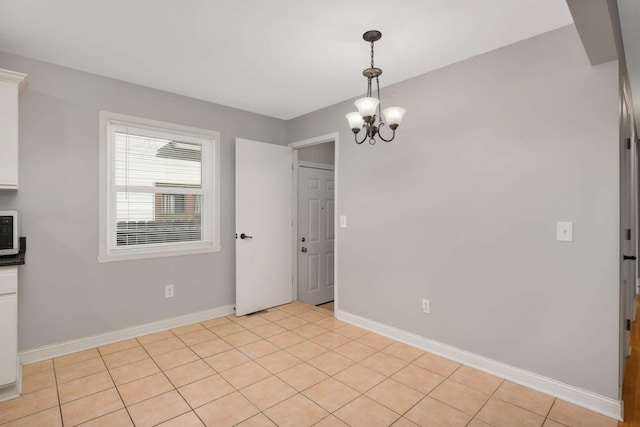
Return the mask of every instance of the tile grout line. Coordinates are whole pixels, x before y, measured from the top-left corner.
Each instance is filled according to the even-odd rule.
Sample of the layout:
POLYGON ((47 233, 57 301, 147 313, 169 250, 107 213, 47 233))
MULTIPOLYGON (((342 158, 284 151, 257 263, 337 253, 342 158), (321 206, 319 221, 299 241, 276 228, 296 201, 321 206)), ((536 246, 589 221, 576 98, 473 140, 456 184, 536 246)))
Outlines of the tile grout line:
MULTIPOLYGON (((168 378, 164 370, 157 363, 152 357, 155 363, 163 374, 174 387, 176 391, 180 396, 186 403, 190 409, 190 412, 194 412, 193 413, 203 425, 207 424, 200 417, 193 406, 189 402, 185 397, 180 391, 178 387, 168 378)), ((200 360, 206 364, 206 361, 196 352, 191 348, 191 346, 186 343, 179 335, 175 334, 175 332, 171 331, 187 348, 195 354, 200 360)), ((219 338, 219 336, 205 326, 199 322, 197 323, 208 331, 214 334, 215 337, 219 338)), ((162 422, 166 422, 184 415, 185 414, 179 414, 174 417, 162 422)), ((183 387, 187 385, 192 384, 190 383, 181 386, 183 387)), ((184 366, 183 364, 178 366, 184 366)), ((215 372, 217 371, 212 368, 215 372)), ((178 349, 174 351, 179 351, 178 349)), ((191 363, 193 362, 188 362, 191 363)))
MULTIPOLYGON (((116 391, 130 420, 133 426, 135 426, 134 422, 129 411, 128 407, 125 402, 116 383, 111 374, 111 370, 104 359, 104 356, 98 347, 95 348, 98 352, 104 365, 108 375, 111 380, 116 391)), ((118 410, 110 412, 113 413, 118 410)), ((105 414, 101 416, 108 415, 109 414, 105 414)), ((96 419, 101 417, 97 417, 96 419)))
MULTIPOLYGON (((26 414, 17 418, 13 419, 0 423, 0 426, 15 422, 33 415, 39 414, 57 407, 60 415, 61 423, 62 421, 62 412, 60 400, 57 385, 55 368, 52 361, 52 367, 54 378, 54 385, 37 390, 35 390, 29 393, 22 393, 19 397, 33 393, 51 388, 56 388, 57 404, 48 408, 45 408, 36 412, 26 414)), ((27 375, 27 376, 37 375, 36 373, 31 375, 27 375)), ((23 378, 25 377, 23 374, 23 378)), ((5 402, 0 402, 1 403, 5 402)))
MULTIPOLYGON (((272 421, 260 408, 256 407, 254 403, 250 401, 246 395, 242 393, 242 389, 238 389, 233 385, 228 382, 222 375, 222 371, 218 371, 218 370, 212 367, 205 361, 203 357, 196 353, 196 354, 200 359, 214 370, 215 374, 220 376, 224 381, 232 387, 233 391, 224 395, 219 397, 209 402, 203 404, 198 407, 199 408, 208 404, 223 397, 236 392, 243 396, 259 413, 253 415, 247 419, 254 417, 259 414, 261 414, 271 421, 272 421)), ((224 338, 234 334, 235 333, 228 334, 224 336, 221 336, 212 331, 208 328, 206 326, 202 325, 205 329, 209 330, 219 339, 223 340, 223 341, 228 344, 233 348, 219 353, 214 354, 221 354, 227 351, 235 350, 240 352, 245 356, 250 360, 244 363, 249 363, 249 361, 256 363, 260 366, 262 366, 252 358, 226 339, 224 338)), ((245 330, 237 333, 249 332, 254 333, 242 324, 241 325, 237 319, 236 320, 228 319, 244 329, 245 330)), ((187 403, 192 410, 201 422, 206 425, 206 423, 200 417, 192 406, 187 401, 187 403)), ((262 340, 269 341, 263 337, 256 334, 260 339, 252 342, 256 342, 262 340)), ((193 351, 191 348, 192 347, 182 340, 181 340, 187 347, 193 351)), ((270 374, 270 376, 277 376, 277 375, 268 370, 267 370, 270 374)), ((302 394, 298 391, 297 393, 289 397, 290 398, 298 394, 302 394)), ((201 378, 188 384, 190 384, 201 380, 201 378)), ((267 320, 266 324, 267 323, 276 323, 267 320)), ((250 387, 253 383, 248 385, 244 388, 250 387)), ((271 406, 272 407, 276 405, 281 402, 279 402, 271 406)), ((288 316, 284 318, 292 317, 293 316, 288 316)), ((239 421, 241 422, 247 421, 245 420, 239 421)), ((285 350, 279 347, 281 350, 285 350)), ((291 330, 286 328, 285 328, 287 330, 291 330)), ((180 336, 177 337, 180 339, 180 336)), ((213 356, 211 355, 206 357, 213 356)), ((228 317, 229 316, 223 316, 228 317)))
POLYGON ((62 409, 62 404, 60 395, 60 391, 58 386, 57 375, 57 371, 55 368, 55 364, 54 359, 51 359, 51 363, 53 371, 54 379, 54 385, 56 388, 56 392, 58 403, 58 409, 60 417, 61 426, 64 427, 65 424, 62 409))
MULTIPOLYGON (((258 415, 262 415, 266 418, 273 423, 277 425, 275 421, 268 416, 265 411, 271 408, 276 406, 286 400, 290 399, 295 396, 300 395, 306 398, 306 396, 302 395, 302 392, 297 390, 293 395, 288 397, 282 401, 278 402, 263 410, 257 407, 242 391, 242 389, 245 389, 258 382, 263 381, 261 380, 254 383, 250 384, 240 389, 237 388, 231 384, 230 384, 233 389, 245 398, 258 412, 258 413, 251 416, 243 420, 242 420, 235 424, 236 425, 240 424, 248 420, 257 416, 258 415)), ((250 361, 256 363, 268 372, 270 373, 270 377, 276 377, 287 384, 287 383, 278 377, 278 375, 272 372, 257 362, 252 358, 245 353, 238 349, 237 347, 225 340, 228 344, 232 345, 233 349, 240 351, 244 355, 248 357, 250 361)), ((280 347, 276 345, 279 350, 275 351, 284 351, 289 354, 292 353, 287 352, 285 348, 280 347)), ((259 336, 261 340, 266 340, 264 341, 270 342, 269 340, 261 336, 259 336)), ((217 371, 220 376, 223 371, 217 371)), ((285 331, 292 331, 285 327, 285 331)), ((276 324, 276 322, 267 321, 270 323, 276 324)), ((288 316, 282 319, 288 318, 294 316, 288 316)), ((244 363, 249 363, 248 361, 244 363)), ((226 380, 223 376, 222 378, 226 380)), ((281 327, 281 325, 277 325, 281 327)), ((274 334, 274 336, 276 335, 278 334, 274 334)), ((288 384, 290 387, 292 386, 288 384)), ((314 402, 316 405, 318 404, 314 402)), ((207 424, 203 422, 205 425, 207 424)), ((248 330, 247 328, 244 329, 248 330)), ((242 326, 244 325, 239 325, 242 326)), ((242 365, 237 365, 240 366, 242 365)), ((231 369, 233 368, 228 368, 231 369)))
MULTIPOLYGON (((262 410, 256 407, 254 403, 242 392, 242 389, 236 389, 237 393, 238 392, 250 402, 259 412, 256 414, 248 418, 249 420, 259 414, 261 414, 269 420, 275 424, 275 421, 268 416, 265 411, 276 406, 281 403, 287 400, 299 395, 305 399, 310 401, 317 406, 327 412, 327 415, 320 420, 316 423, 314 425, 331 416, 332 416, 335 411, 331 412, 306 396, 303 392, 311 388, 317 384, 316 383, 302 390, 297 390, 296 388, 296 393, 279 402, 275 403, 269 407, 262 410)), ((276 351, 283 351, 292 356, 299 359, 296 355, 287 350, 287 349, 306 342, 311 342, 318 345, 312 341, 312 338, 308 338, 304 336, 298 334, 292 329, 284 327, 285 331, 288 331, 297 335, 301 336, 304 340, 298 343, 291 345, 287 347, 281 347, 277 345, 276 346, 279 350, 276 351)), ((291 387, 291 385, 284 381, 279 377, 279 374, 286 371, 287 369, 278 373, 277 374, 272 372, 267 369, 271 377, 275 377, 279 379, 287 384, 291 387)), ((287 318, 294 317, 300 317, 296 314, 294 314, 274 322, 269 322, 282 327, 284 326, 277 324, 278 321, 283 320, 287 318)), ((306 363, 313 368, 317 369, 312 365, 307 362, 315 357, 308 360, 300 359, 301 363, 295 366, 299 366, 306 363)), ((306 324, 295 328, 296 329, 309 325, 315 324, 315 322, 310 322, 306 321, 306 324)), ((332 350, 326 347, 322 346, 326 351, 321 354, 324 354, 332 350)), ((349 402, 345 403, 345 405, 349 403, 357 398, 363 394, 359 394, 359 395, 349 402)), ((267 338, 261 337, 260 338, 266 341, 270 342, 267 338)), ((255 359, 250 358, 251 360, 260 365, 255 359)), ((323 334, 331 331, 322 328, 327 332, 323 332, 323 334)), ((250 387, 253 383, 243 388, 244 389, 250 387)), ((241 350, 234 346, 235 349, 242 352, 241 350)), ((327 375, 324 371, 318 370, 326 375, 327 375)), ((333 376, 329 376, 326 378, 333 378, 333 376)), ((241 421, 240 423, 247 421, 245 420, 241 421)), ((294 367, 288 368, 288 369, 292 369, 294 367)), ((279 335, 275 334, 271 336, 279 335)), ((327 379, 320 381, 321 382, 327 379)), ((321 319, 317 320, 320 321, 321 319)))
MULTIPOLYGON (((480 413, 495 394, 500 387, 504 384, 505 379, 500 379, 502 380, 500 383, 485 402, 483 404, 478 411, 474 414, 469 422, 469 423, 475 419, 476 419, 476 416, 480 413)), ((477 420, 483 422, 487 424, 489 424, 488 423, 480 419, 477 420)), ((466 365, 461 364, 459 368, 466 365)))
MULTIPOLYGON (((204 424, 204 422, 197 413, 194 408, 185 398, 182 394, 179 389, 180 387, 184 387, 205 378, 207 378, 214 375, 206 376, 185 384, 179 387, 169 378, 168 378, 164 369, 158 365, 157 361, 154 358, 148 351, 144 344, 135 338, 139 344, 155 365, 167 380, 172 385, 173 389, 155 396, 149 397, 140 401, 135 403, 136 404, 155 398, 162 395, 170 393, 172 391, 176 391, 178 394, 185 402, 190 409, 190 411, 180 414, 168 419, 161 422, 162 423, 166 422, 179 417, 188 413, 192 411, 197 418, 204 424)), ((191 348, 191 346, 182 340, 180 335, 178 335, 170 329, 166 330, 174 336, 162 339, 148 343, 149 344, 159 342, 173 338, 177 338, 179 340, 190 350, 197 356, 199 360, 203 362, 208 366, 211 366, 200 355, 191 348)), ((221 339, 221 337, 199 322, 195 322, 207 330, 214 334, 215 339, 221 339)), ((160 353, 156 355, 156 357, 176 351, 182 350, 178 349, 176 350, 170 350, 164 353, 160 353)), ((174 369, 194 362, 188 362, 184 364, 173 367, 168 370, 174 369)), ((129 382, 130 383, 136 381, 140 379, 146 378, 156 374, 152 374, 145 377, 140 378, 129 382)), ((212 366, 211 368, 215 373, 215 374, 220 375, 212 366)))
MULTIPOLYGON (((219 371, 212 367, 203 359, 206 359, 193 350, 191 345, 187 344, 181 337, 181 336, 170 330, 174 335, 176 337, 191 351, 198 357, 198 360, 203 362, 213 370, 214 374, 203 377, 188 383, 182 385, 181 387, 184 387, 206 378, 210 377, 214 375, 219 375, 222 379, 226 381, 226 379, 220 375, 220 371, 219 371)), ((190 409, 201 422, 206 425, 206 423, 201 418, 196 411, 196 409, 206 405, 217 399, 212 400, 211 402, 207 402, 201 405, 196 408, 191 405, 185 398, 182 394, 179 389, 174 382, 168 379, 174 387, 174 388, 181 397, 187 404, 190 409)), ((198 324, 208 331, 214 334, 215 338, 213 339, 220 339, 229 344, 223 337, 217 334, 209 328, 204 325, 199 321, 198 324)), ((160 367, 150 354, 150 356, 156 365, 166 378, 166 372, 160 367)), ((179 414, 174 417, 164 421, 163 422, 171 420, 183 415, 185 414, 179 414)), ((194 345, 201 344, 205 342, 211 341, 213 340, 208 340, 203 342, 192 344, 194 345)), ((234 393, 232 392, 229 393, 222 396, 218 397, 218 399, 228 395, 229 394, 234 393)), ((181 366, 185 366, 187 364, 183 364, 170 369, 173 369, 181 366)), ((230 384, 234 391, 238 391, 234 386, 230 384)), ((237 325, 244 328, 245 332, 248 330, 241 325, 237 325)), ((226 318, 228 316, 222 316, 226 318)), ((188 362, 189 364, 194 362, 188 362)), ((188 335, 187 333, 183 335, 188 335)), ((219 354, 218 352, 214 354, 219 354)), ((228 320, 231 322, 231 319, 228 320)), ((231 347, 235 348, 234 346, 231 347)), ((161 354, 157 355, 160 356, 161 354)))

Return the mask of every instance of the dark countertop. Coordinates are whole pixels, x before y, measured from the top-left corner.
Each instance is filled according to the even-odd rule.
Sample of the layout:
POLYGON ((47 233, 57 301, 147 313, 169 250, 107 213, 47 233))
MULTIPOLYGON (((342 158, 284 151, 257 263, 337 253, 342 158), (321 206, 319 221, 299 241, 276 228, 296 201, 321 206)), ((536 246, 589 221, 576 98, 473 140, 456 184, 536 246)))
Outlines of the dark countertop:
POLYGON ((19 253, 14 255, 0 256, 0 267, 7 266, 25 265, 26 247, 26 237, 20 237, 20 246, 19 253))

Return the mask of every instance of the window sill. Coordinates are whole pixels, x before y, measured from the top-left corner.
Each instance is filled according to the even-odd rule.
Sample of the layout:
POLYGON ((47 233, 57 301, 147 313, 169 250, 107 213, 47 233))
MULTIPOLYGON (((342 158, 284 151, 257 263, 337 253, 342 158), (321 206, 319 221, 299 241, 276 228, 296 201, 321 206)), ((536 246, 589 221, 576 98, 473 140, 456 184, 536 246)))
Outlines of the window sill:
POLYGON ((127 261, 171 257, 208 253, 221 252, 221 247, 219 246, 207 246, 203 247, 178 249, 167 249, 155 251, 140 251, 124 253, 98 255, 97 260, 99 263, 103 263, 127 261))

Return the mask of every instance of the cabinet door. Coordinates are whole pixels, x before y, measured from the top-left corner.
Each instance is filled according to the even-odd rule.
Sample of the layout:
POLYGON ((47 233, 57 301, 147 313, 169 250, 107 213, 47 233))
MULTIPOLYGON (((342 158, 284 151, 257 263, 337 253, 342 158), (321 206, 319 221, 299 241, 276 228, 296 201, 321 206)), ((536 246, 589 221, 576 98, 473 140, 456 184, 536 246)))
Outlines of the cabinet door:
POLYGON ((8 70, 0 69, 0 178, 0 189, 12 189, 16 190, 18 187, 18 129, 19 125, 18 116, 18 101, 19 93, 26 88, 26 75, 21 73, 8 70))
POLYGON ((0 386, 10 384, 15 382, 17 378, 17 293, 0 295, 0 386))
POLYGON ((4 188, 17 188, 18 184, 18 90, 17 85, 4 81, 0 81, 0 127, 1 131, 0 146, 2 153, 0 157, 0 185, 4 188))

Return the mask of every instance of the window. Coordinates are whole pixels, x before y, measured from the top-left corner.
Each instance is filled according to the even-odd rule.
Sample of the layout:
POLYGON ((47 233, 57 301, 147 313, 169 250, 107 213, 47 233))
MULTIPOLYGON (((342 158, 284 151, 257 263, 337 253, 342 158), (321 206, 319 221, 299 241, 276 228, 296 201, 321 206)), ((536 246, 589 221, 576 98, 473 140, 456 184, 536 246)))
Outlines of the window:
POLYGON ((219 132, 199 129, 107 112, 100 112, 100 243, 98 261, 104 262, 219 251, 219 132))
MULTIPOLYGON (((185 194, 161 194, 161 215, 168 215, 185 214, 185 194)), ((190 195, 192 199, 195 196, 190 195)))
POLYGON ((199 196, 195 196, 197 197, 194 197, 194 214, 196 215, 200 215, 201 211, 201 199, 199 196))

